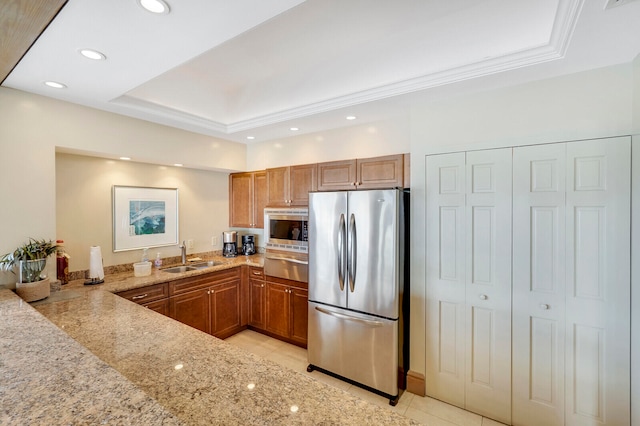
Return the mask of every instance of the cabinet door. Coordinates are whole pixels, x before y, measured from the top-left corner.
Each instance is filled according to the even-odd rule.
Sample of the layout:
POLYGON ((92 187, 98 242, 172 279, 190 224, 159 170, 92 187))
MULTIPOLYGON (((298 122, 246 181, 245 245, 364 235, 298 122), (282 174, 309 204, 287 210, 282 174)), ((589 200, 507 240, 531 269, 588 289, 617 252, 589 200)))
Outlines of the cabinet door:
POLYGON ((241 327, 240 298, 240 281, 234 281, 213 286, 209 291, 210 299, 211 332, 215 336, 221 338, 228 337, 241 327))
POLYGON ((357 171, 356 186, 360 189, 377 189, 399 187, 404 187, 404 155, 399 155, 362 159, 357 159, 357 171))
POLYGON ((288 338, 290 333, 290 302, 289 287, 284 285, 268 282, 266 283, 267 294, 267 304, 266 327, 267 331, 288 338))
POLYGON ((309 192, 317 190, 317 165, 312 163, 311 165, 291 166, 289 172, 289 204, 292 206, 309 206, 309 192))
POLYGON ((171 297, 169 301, 169 305, 170 317, 178 321, 202 331, 210 333, 209 306, 209 293, 208 288, 194 291, 181 294, 171 297))
POLYGON ((290 288, 290 297, 291 301, 290 305, 291 325, 291 338, 292 340, 305 346, 307 345, 308 321, 308 291, 300 288, 290 288))
POLYGON ((240 227, 247 228, 252 227, 253 222, 254 177, 254 173, 235 173, 229 175, 229 227, 240 227))
POLYGON ((262 280, 256 280, 250 279, 250 298, 249 321, 249 325, 259 329, 266 329, 266 295, 265 282, 262 280))
POLYGON ((290 167, 281 167, 279 168, 275 168, 267 169, 266 174, 267 178, 267 191, 268 197, 267 202, 267 206, 272 207, 290 206, 289 193, 290 195, 289 180, 290 167))
POLYGON ((267 177, 266 172, 254 172, 254 182, 252 216, 253 218, 250 227, 257 228, 264 228, 264 208, 266 208, 268 191, 267 186, 267 177))
POLYGON ((340 161, 321 163, 317 165, 318 180, 317 189, 319 191, 348 190, 351 189, 355 189, 356 177, 356 160, 348 160, 344 161, 340 161))

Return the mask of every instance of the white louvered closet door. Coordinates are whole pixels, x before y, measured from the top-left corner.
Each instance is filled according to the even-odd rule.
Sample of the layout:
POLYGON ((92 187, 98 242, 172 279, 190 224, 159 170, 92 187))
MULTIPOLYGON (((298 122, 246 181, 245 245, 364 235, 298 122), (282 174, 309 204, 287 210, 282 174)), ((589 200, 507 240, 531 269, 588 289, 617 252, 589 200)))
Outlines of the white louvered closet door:
POLYGON ((425 378, 427 395, 460 407, 465 407, 465 228, 465 187, 466 183, 465 152, 428 156, 426 161, 426 234, 427 328, 427 339, 426 355, 427 361, 425 378))
POLYGON ((533 425, 559 426, 564 424, 565 267, 565 209, 566 199, 565 182, 566 144, 553 144, 518 148, 514 148, 513 161, 513 395, 513 425, 533 425))
POLYGON ((511 154, 511 148, 476 152, 427 156, 426 234, 427 238, 427 346, 426 389, 430 396, 507 423, 511 418, 511 154))
POLYGON ((630 425, 630 175, 631 165, 630 137, 567 143, 567 233, 566 258, 567 262, 566 317, 566 424, 572 426, 611 425, 630 425))

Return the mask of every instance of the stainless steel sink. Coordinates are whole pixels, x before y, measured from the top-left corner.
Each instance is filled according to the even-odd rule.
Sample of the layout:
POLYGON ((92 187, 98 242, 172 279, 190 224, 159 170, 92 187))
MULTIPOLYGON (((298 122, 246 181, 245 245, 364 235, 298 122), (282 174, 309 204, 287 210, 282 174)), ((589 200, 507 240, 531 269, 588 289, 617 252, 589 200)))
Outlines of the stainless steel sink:
POLYGON ((188 266, 178 266, 165 269, 163 269, 164 272, 173 273, 184 273, 184 272, 197 270, 200 269, 190 265, 188 266))
POLYGON ((206 262, 191 263, 191 264, 172 267, 163 270, 164 272, 173 273, 183 273, 189 271, 199 270, 215 266, 221 264, 220 262, 210 261, 204 261, 206 262))
POLYGON ((203 269, 215 266, 221 264, 220 262, 210 261, 205 262, 193 263, 192 263, 187 266, 193 268, 198 269, 203 269))

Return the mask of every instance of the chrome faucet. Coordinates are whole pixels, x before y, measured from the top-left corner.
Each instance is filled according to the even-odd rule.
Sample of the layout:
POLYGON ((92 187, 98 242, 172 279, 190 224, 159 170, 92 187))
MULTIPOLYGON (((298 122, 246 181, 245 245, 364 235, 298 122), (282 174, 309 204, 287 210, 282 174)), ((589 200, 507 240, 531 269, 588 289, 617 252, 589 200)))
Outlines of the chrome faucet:
POLYGON ((182 265, 185 265, 186 263, 186 245, 184 240, 182 244, 178 247, 181 249, 181 259, 182 265))

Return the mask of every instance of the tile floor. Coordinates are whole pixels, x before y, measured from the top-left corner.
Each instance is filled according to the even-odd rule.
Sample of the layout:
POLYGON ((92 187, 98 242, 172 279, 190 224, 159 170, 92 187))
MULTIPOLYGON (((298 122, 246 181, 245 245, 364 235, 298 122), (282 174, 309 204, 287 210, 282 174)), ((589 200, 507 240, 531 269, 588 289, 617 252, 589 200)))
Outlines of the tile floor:
POLYGON ((226 341, 253 353, 271 360, 289 368, 341 389, 345 390, 368 401, 395 411, 407 417, 429 426, 503 426, 503 424, 428 397, 421 397, 404 391, 396 407, 391 407, 388 403, 388 399, 317 371, 310 373, 306 371, 307 363, 307 351, 302 348, 280 341, 250 330, 245 330, 226 339, 226 341))

